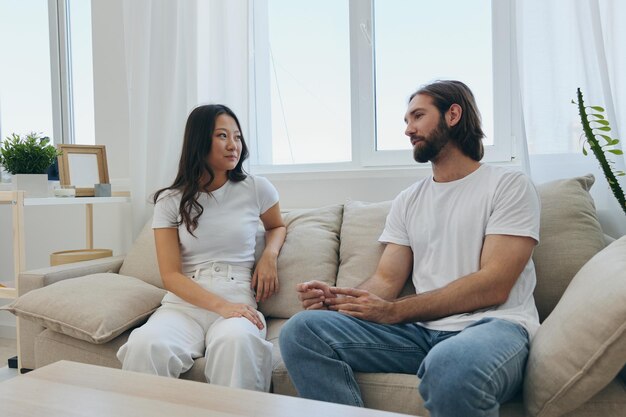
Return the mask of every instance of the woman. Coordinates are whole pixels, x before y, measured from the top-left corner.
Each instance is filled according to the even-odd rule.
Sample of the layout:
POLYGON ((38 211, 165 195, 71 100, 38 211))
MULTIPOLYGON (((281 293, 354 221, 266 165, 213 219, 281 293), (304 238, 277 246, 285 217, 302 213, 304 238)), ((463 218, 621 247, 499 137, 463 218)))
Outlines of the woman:
POLYGON ((266 331, 264 316, 256 310, 257 302, 265 300, 278 291, 277 257, 285 238, 286 231, 280 212, 277 190, 266 179, 245 174, 242 167, 248 152, 237 117, 228 107, 221 105, 206 105, 195 108, 188 117, 177 176, 172 185, 156 192, 153 225, 159 267, 164 286, 168 291, 161 305, 144 325, 132 332, 126 344, 116 353, 125 370, 177 377, 191 368, 195 358, 206 356, 205 374, 207 382, 232 387, 268 391, 271 377, 271 344, 265 340, 266 331), (265 229, 266 246, 253 272, 256 234, 260 217, 265 229))

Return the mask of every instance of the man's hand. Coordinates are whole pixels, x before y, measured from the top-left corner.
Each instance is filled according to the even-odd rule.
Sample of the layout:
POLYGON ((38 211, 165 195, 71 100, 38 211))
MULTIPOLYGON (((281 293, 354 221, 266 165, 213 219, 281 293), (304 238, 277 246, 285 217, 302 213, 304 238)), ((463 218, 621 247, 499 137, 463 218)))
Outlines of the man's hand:
POLYGON ((357 318, 383 324, 393 324, 398 322, 394 316, 393 302, 389 302, 366 290, 350 288, 332 287, 329 291, 336 296, 325 301, 329 309, 357 318))
POLYGON ((298 293, 298 297, 301 302, 303 307, 308 310, 321 309, 327 309, 326 301, 337 296, 331 292, 331 287, 327 284, 323 282, 315 280, 297 284, 296 289, 298 293))

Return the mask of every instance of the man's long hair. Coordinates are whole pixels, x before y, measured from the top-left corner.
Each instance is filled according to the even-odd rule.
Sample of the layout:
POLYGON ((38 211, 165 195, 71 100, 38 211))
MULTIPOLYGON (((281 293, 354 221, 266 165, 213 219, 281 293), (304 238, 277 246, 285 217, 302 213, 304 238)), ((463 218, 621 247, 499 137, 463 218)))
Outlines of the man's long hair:
POLYGON ((439 80, 422 87, 410 96, 409 102, 418 94, 429 95, 432 99, 434 105, 439 109, 441 119, 453 104, 458 104, 462 109, 462 113, 460 122, 450 128, 450 136, 453 141, 464 154, 476 161, 480 161, 484 155, 484 149, 482 140, 485 136, 481 126, 481 117, 477 107, 473 93, 465 84, 459 81, 451 80, 439 80))

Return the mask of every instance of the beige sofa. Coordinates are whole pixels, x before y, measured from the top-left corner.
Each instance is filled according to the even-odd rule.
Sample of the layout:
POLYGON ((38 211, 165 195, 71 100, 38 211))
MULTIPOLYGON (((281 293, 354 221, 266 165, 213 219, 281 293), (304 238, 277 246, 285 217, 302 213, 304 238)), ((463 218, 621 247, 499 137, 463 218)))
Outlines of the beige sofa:
MULTIPOLYGON (((543 324, 532 342, 523 392, 502 407, 501 416, 626 416, 626 377, 617 375, 626 363, 626 236, 612 243, 602 233, 588 189, 594 180, 592 176, 553 182, 539 186, 542 202, 541 241, 534 253, 538 281, 535 298, 543 324)), ((37 368, 62 359, 120 368, 115 352, 126 340, 131 330, 142 323, 157 308, 164 293, 157 269, 152 232, 147 226, 127 255, 21 273, 19 280, 20 296, 9 308, 19 319, 19 357, 23 368, 37 368)), ((296 283, 316 278, 337 286, 355 286, 373 272, 383 247, 377 241, 391 202, 371 203, 351 201, 346 204, 309 210, 294 210, 283 215, 289 232, 279 258, 280 293, 259 307, 268 318, 268 338, 274 345, 274 366, 272 392, 296 396, 281 357, 277 339, 280 329, 287 319, 300 310, 294 289, 296 283)), ((389 374, 357 374, 366 407, 427 416, 416 387, 420 382, 415 375, 389 374)), ((198 359, 193 367, 183 378, 203 381, 203 359, 198 359)), ((262 233, 258 234, 257 255, 263 247, 262 233)))

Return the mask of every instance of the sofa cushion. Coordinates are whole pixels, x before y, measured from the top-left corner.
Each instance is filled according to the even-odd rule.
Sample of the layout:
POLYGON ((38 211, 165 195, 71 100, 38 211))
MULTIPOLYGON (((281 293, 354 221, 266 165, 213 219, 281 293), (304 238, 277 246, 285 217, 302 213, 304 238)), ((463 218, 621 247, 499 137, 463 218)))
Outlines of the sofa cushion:
MULTIPOLYGON (((391 207, 391 201, 373 203, 357 201, 350 201, 345 204, 340 239, 340 262, 337 279, 337 286, 344 287, 356 287, 371 276, 375 271, 385 245, 378 242, 385 225, 387 215, 391 207)), ((414 294, 415 290, 411 280, 408 281, 401 295, 414 294)))
MULTIPOLYGON (((337 274, 339 246, 339 234, 343 208, 342 204, 314 209, 302 209, 289 211, 283 215, 284 220, 287 230, 287 235, 278 259, 278 274, 280 285, 279 292, 266 301, 259 304, 259 309, 266 317, 289 318, 302 309, 295 290, 296 284, 311 280, 319 280, 334 286, 337 274)), ((264 248, 264 239, 257 240, 256 252, 257 260, 264 248)))
POLYGON ((594 203, 589 191, 594 182, 593 174, 582 177, 553 181, 538 186, 541 203, 540 242, 534 250, 533 258, 537 275, 537 285, 534 292, 535 300, 541 322, 549 315, 571 280, 581 267, 598 252, 605 247, 603 233, 596 214, 594 203))
POLYGON ((135 278, 111 273, 100 273, 64 280, 29 292, 17 298, 9 305, 3 308, 19 317, 31 320, 54 331, 97 344, 106 343, 126 330, 135 326, 142 322, 159 306, 165 291, 135 278))
POLYGON ((588 400, 613 380, 626 362, 626 237, 622 237, 594 256, 575 276, 555 308, 539 329, 532 342, 524 384, 525 402, 530 415, 543 417, 558 416, 576 408, 588 400))
POLYGON ((130 250, 126 256, 119 272, 123 275, 134 277, 160 288, 164 288, 160 275, 156 253, 156 248, 154 238, 154 233, 152 227, 152 220, 149 220, 146 224, 133 244, 130 250))

